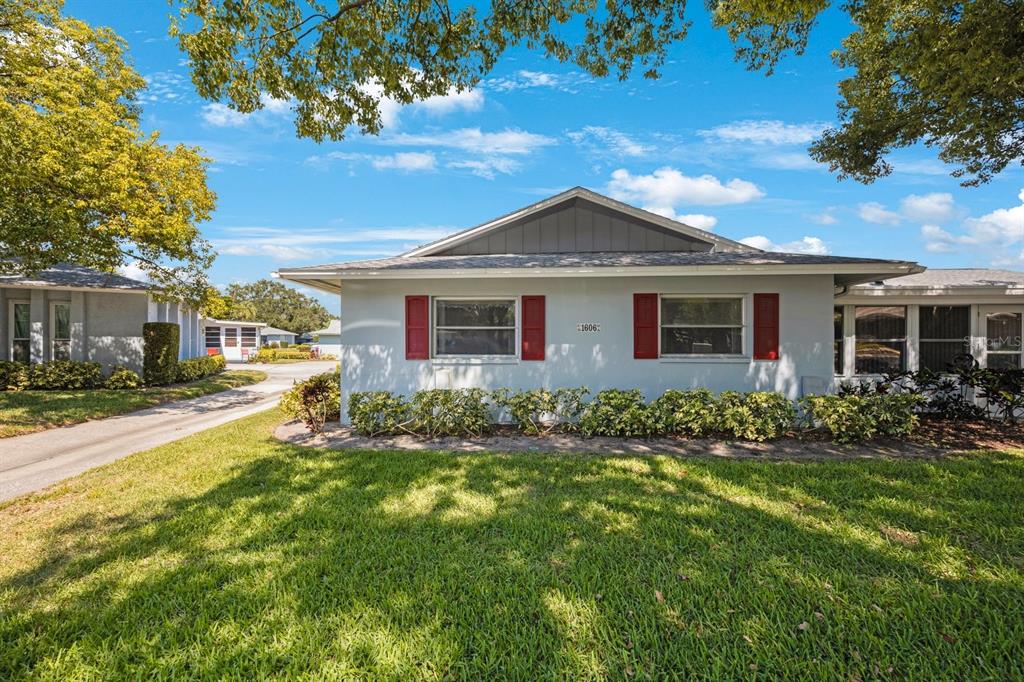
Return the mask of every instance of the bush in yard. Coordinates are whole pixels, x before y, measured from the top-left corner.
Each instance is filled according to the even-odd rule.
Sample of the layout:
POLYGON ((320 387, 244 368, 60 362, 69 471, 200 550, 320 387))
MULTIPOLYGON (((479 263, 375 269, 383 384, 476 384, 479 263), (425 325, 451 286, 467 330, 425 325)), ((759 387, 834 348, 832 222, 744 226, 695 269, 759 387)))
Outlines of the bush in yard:
POLYGON ((55 361, 33 364, 28 366, 28 388, 32 390, 76 390, 91 389, 99 387, 103 384, 102 366, 97 362, 88 362, 64 360, 55 361))
POLYGON ((594 399, 584 406, 579 417, 578 428, 580 434, 586 437, 599 436, 639 437, 649 437, 661 434, 654 410, 644 403, 643 395, 639 389, 622 390, 612 389, 599 392, 594 399))
POLYGON ((895 393, 891 394, 807 396, 800 401, 809 421, 828 430, 834 441, 842 443, 862 442, 878 436, 905 437, 911 435, 918 422, 916 410, 925 400, 921 395, 909 393, 895 393))
POLYGON ((336 371, 316 375, 296 384, 283 395, 280 404, 287 414, 302 421, 308 429, 316 433, 322 432, 324 424, 328 421, 340 419, 340 373, 336 371))
POLYGON ((557 389, 553 391, 546 389, 523 390, 501 389, 492 392, 491 397, 493 403, 508 410, 514 424, 530 435, 538 435, 550 432, 560 426, 568 430, 574 429, 580 412, 583 408, 583 398, 589 391, 584 387, 571 389, 557 389))
POLYGON ((670 389, 650 404, 659 425, 659 430, 667 434, 700 437, 711 435, 719 430, 719 415, 715 396, 709 389, 682 390, 670 389))
POLYGON ((413 430, 429 437, 448 436, 479 436, 489 431, 492 424, 489 408, 485 402, 486 393, 480 389, 434 389, 418 391, 414 394, 410 402, 410 418, 413 430))
POLYGON ((250 357, 252 362, 271 363, 280 360, 309 360, 310 356, 309 352, 300 351, 293 348, 288 349, 284 348, 276 348, 262 347, 255 355, 250 357))
POLYGON ((179 361, 176 368, 175 383, 186 383, 198 380, 226 370, 226 360, 222 354, 213 356, 205 356, 179 361))
POLYGON ((144 358, 144 382, 148 385, 164 385, 175 382, 178 361, 180 329, 178 324, 165 322, 148 322, 143 324, 144 358))
POLYGON ((1024 407, 1024 369, 976 369, 962 372, 961 377, 968 385, 974 388, 977 395, 986 401, 986 405, 995 409, 996 413, 1007 421, 1015 421, 1019 413, 1024 407))
POLYGON ((103 384, 105 389, 120 390, 135 389, 141 387, 142 383, 141 377, 134 371, 128 368, 119 366, 114 368, 110 375, 103 384))
POLYGON ((719 427, 722 431, 744 440, 763 441, 779 437, 793 425, 796 415, 795 409, 791 401, 782 394, 775 392, 753 392, 743 393, 732 391, 723 391, 718 398, 719 427))
POLYGON ((386 391, 374 391, 372 392, 356 392, 351 394, 348 404, 348 415, 354 430, 361 435, 368 436, 392 435, 404 429, 409 420, 410 408, 402 396, 398 396, 386 391))
POLYGON ((11 361, 0 361, 0 390, 5 391, 14 391, 27 389, 29 385, 29 366, 22 363, 11 361))

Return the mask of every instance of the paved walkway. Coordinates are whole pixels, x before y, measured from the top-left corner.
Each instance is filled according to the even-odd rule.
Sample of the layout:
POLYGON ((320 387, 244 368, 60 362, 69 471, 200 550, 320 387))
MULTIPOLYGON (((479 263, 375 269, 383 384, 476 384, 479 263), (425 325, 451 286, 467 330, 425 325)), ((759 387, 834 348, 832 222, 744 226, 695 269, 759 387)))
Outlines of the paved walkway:
POLYGON ((243 365, 236 368, 257 369, 268 373, 268 379, 262 382, 194 399, 170 403, 123 415, 0 440, 0 501, 40 489, 95 467, 273 407, 293 382, 332 369, 331 362, 302 362, 276 365, 243 365))

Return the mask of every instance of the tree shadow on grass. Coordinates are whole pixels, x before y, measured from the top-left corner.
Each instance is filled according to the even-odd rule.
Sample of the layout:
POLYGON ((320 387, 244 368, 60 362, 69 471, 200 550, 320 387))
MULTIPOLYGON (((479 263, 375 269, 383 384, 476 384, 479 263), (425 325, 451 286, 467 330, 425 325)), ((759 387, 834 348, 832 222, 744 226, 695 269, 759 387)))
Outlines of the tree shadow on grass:
POLYGON ((101 670, 108 676, 262 677, 271 675, 388 678, 577 678, 636 675, 734 677, 757 671, 767 676, 868 677, 891 669, 900 676, 939 677, 954 669, 966 677, 1023 675, 1018 648, 1024 636, 1022 549, 1018 500, 1006 491, 1024 483, 1024 460, 997 455, 941 462, 775 463, 685 461, 672 458, 320 451, 267 440, 257 443, 264 455, 236 467, 227 479, 201 494, 174 497, 159 507, 108 518, 88 509, 52 533, 52 554, 0 586, 6 613, 0 620, 0 678, 101 670), (889 526, 917 534, 918 544, 896 543, 883 531, 889 526))

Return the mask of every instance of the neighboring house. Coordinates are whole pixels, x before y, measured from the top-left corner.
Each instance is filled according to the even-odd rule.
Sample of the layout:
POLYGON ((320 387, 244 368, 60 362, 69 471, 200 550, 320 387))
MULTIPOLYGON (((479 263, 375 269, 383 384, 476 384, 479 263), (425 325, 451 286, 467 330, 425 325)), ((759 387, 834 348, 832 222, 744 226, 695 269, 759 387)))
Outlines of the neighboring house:
POLYGON ((928 369, 943 371, 959 356, 969 356, 981 366, 991 368, 1022 367, 1022 321, 1024 317, 1024 273, 1001 270, 973 269, 930 269, 925 272, 896 279, 857 285, 840 292, 835 299, 834 322, 834 368, 837 379, 845 380, 892 371, 928 369))
POLYGON ((143 324, 152 321, 176 322, 180 327, 179 357, 183 359, 203 355, 198 313, 175 302, 158 302, 149 295, 150 286, 143 282, 81 266, 57 265, 30 277, 15 275, 0 275, 0 308, 5 316, 0 328, 0 359, 32 363, 61 359, 100 362, 106 370, 118 365, 141 372, 143 360, 143 324))
POLYGON ((904 261, 765 252, 622 203, 579 187, 412 251, 398 257, 283 270, 276 274, 281 278, 340 294, 346 322, 341 332, 342 406, 352 391, 387 390, 408 395, 419 389, 457 387, 512 388, 587 386, 592 390, 640 387, 649 399, 669 388, 707 387, 713 390, 776 390, 791 397, 830 390, 833 384, 833 316, 836 292, 860 284, 924 271, 920 265, 904 261))
POLYGON ((220 320, 205 317, 201 322, 203 330, 203 336, 206 354, 212 355, 223 354, 227 362, 247 362, 250 356, 255 354, 261 346, 260 330, 267 327, 267 323, 259 322, 220 320))
POLYGON ((313 341, 312 344, 312 349, 318 351, 321 356, 326 355, 331 355, 335 357, 340 357, 341 351, 341 323, 339 319, 332 319, 327 328, 312 332, 313 341))
POLYGON ((282 342, 293 346, 296 342, 296 334, 288 331, 268 326, 261 329, 260 334, 262 341, 262 345, 267 346, 274 344, 280 345, 282 342))

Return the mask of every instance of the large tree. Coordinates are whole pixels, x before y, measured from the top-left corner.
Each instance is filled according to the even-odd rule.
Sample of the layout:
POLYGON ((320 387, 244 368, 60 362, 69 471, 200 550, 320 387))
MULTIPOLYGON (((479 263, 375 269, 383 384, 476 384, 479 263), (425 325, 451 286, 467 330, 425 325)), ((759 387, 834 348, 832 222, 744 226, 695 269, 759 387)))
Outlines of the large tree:
MULTIPOLYGON (((656 77, 671 45, 686 36, 685 0, 554 0, 542 3, 493 0, 488 7, 437 0, 177 0, 181 15, 172 29, 190 58, 194 81, 200 94, 249 113, 271 98, 295 101, 297 133, 318 140, 342 138, 352 123, 373 134, 381 128, 380 105, 383 98, 405 103, 476 86, 509 47, 525 45, 600 78, 613 72, 623 79, 638 65, 647 77, 656 77)), ((812 145, 812 155, 843 176, 869 182, 892 171, 885 159, 892 150, 921 142, 939 148, 941 159, 960 166, 955 173, 966 184, 985 182, 1009 164, 1024 160, 1024 0, 848 0, 842 4, 855 29, 833 53, 837 64, 852 73, 839 84, 838 127, 827 131, 812 145)), ((714 25, 726 29, 736 45, 736 55, 754 69, 771 70, 785 53, 802 53, 816 20, 832 4, 825 0, 706 0, 714 25)))
POLYGON ((229 285, 221 303, 223 307, 207 308, 212 317, 222 316, 227 319, 234 319, 266 322, 271 326, 299 334, 320 329, 326 327, 331 318, 326 308, 315 299, 283 284, 269 279, 263 279, 250 283, 229 285))
POLYGON ((172 149, 160 143, 158 135, 142 133, 138 94, 145 88, 145 80, 126 62, 123 41, 109 29, 96 28, 62 15, 60 0, 0 0, 0 271, 32 273, 61 262, 73 262, 110 271, 124 265, 137 264, 163 293, 195 302, 201 300, 208 288, 205 273, 214 257, 210 246, 201 236, 196 224, 209 218, 216 198, 206 185, 206 162, 197 149, 179 146, 172 149))

